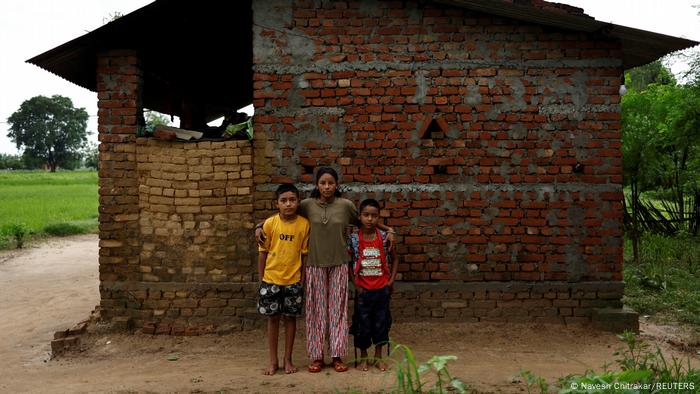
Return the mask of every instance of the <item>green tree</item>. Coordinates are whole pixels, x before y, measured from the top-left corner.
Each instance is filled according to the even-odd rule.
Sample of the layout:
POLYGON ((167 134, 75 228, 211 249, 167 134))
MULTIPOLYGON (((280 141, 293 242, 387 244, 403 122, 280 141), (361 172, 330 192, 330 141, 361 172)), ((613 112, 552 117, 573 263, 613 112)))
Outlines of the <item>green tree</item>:
POLYGON ((643 191, 653 189, 663 189, 668 203, 668 214, 677 221, 676 229, 698 229, 692 224, 693 212, 687 212, 688 195, 695 196, 700 195, 700 89, 692 85, 669 85, 649 84, 644 91, 639 92, 632 90, 622 98, 623 166, 625 184, 630 187, 631 192, 629 201, 632 217, 631 239, 636 252, 636 240, 639 234, 640 204, 640 196, 643 191))
POLYGON ((624 180, 625 185, 630 187, 631 192, 629 200, 632 220, 630 234, 633 246, 633 255, 635 262, 639 263, 640 215, 640 200, 641 192, 653 183, 657 159, 656 145, 658 141, 658 121, 653 115, 652 107, 654 103, 654 98, 651 92, 639 92, 632 90, 622 98, 622 131, 623 135, 622 154, 622 161, 624 180))
POLYGON ((158 125, 171 126, 170 115, 164 114, 156 111, 150 110, 145 111, 145 120, 146 126, 152 128, 158 125))
POLYGON ((646 89, 648 85, 652 84, 671 85, 676 85, 676 80, 674 76, 671 72, 660 60, 657 60, 648 64, 631 69, 625 73, 625 86, 629 89, 637 91, 641 91, 646 89))
POLYGON ((42 160, 54 173, 58 166, 72 168, 79 157, 79 151, 82 145, 86 142, 88 133, 86 129, 87 125, 88 115, 84 108, 74 108, 71 99, 57 94, 51 97, 37 96, 23 102, 18 110, 9 117, 10 130, 7 135, 16 145, 18 149, 24 149, 23 155, 42 160))
POLYGON ((99 169, 99 152, 98 147, 95 143, 91 142, 87 142, 81 149, 81 159, 82 157, 84 167, 89 168, 93 168, 97 170, 99 169))
POLYGON ((663 183, 672 191, 674 208, 679 217, 685 219, 685 195, 694 194, 699 190, 700 176, 698 165, 700 153, 700 88, 690 85, 685 85, 672 88, 660 89, 659 101, 658 105, 663 109, 657 111, 660 121, 659 128, 661 137, 659 148, 664 154, 661 161, 663 178, 663 183))

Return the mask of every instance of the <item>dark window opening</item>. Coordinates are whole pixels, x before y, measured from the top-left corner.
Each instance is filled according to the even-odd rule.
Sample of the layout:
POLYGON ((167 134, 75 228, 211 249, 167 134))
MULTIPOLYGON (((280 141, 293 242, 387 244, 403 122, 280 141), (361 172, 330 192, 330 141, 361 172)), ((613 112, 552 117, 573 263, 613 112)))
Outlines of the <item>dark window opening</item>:
POLYGON ((445 120, 439 117, 430 116, 425 119, 423 124, 419 132, 419 138, 424 139, 444 139, 448 130, 448 126, 445 120))
POLYGON ((309 165, 303 165, 303 174, 312 174, 313 176, 315 166, 309 165))
POLYGON ((445 165, 436 165, 434 166, 433 167, 433 173, 436 175, 447 175, 447 166, 445 165))

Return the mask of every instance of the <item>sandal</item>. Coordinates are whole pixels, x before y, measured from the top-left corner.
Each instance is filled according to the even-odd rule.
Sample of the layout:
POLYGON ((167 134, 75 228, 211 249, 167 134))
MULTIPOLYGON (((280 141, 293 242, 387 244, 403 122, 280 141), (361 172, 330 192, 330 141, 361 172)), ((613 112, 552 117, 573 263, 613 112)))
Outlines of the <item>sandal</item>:
POLYGON ((311 373, 317 373, 322 371, 323 365, 324 365, 322 360, 314 360, 308 367, 308 371, 311 373))
POLYGON ((333 369, 337 372, 344 372, 348 370, 348 366, 345 364, 343 362, 340 358, 334 358, 332 362, 333 369))

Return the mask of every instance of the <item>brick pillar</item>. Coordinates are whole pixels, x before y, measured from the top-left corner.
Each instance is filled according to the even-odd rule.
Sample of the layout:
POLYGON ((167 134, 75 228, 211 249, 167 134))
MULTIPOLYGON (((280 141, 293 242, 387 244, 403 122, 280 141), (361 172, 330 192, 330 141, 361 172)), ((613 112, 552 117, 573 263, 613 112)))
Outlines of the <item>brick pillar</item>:
POLYGON ((135 147, 138 114, 141 109, 141 97, 142 75, 136 51, 130 50, 110 50, 99 53, 97 61, 98 120, 99 158, 99 227, 100 245, 99 262, 101 303, 102 318, 108 320, 115 316, 124 316, 126 308, 126 297, 113 285, 118 282, 129 282, 138 280, 139 242, 139 221, 138 177, 136 170, 135 147))

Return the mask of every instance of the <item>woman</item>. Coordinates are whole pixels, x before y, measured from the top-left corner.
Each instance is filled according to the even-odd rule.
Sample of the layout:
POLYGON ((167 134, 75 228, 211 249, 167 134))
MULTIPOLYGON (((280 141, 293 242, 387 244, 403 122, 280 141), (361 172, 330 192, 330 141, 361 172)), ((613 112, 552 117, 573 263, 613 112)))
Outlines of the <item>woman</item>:
MULTIPOLYGON (((348 263, 350 259, 346 243, 346 227, 359 223, 357 210, 353 202, 342 197, 338 189, 338 173, 331 167, 320 167, 316 173, 315 186, 310 198, 304 199, 300 205, 300 214, 308 219, 311 225, 308 255, 305 276, 305 315, 307 342, 307 352, 311 363, 308 368, 309 372, 320 372, 324 364, 323 357, 323 346, 327 329, 329 329, 329 348, 332 358, 332 366, 336 372, 345 372, 349 368, 340 358, 346 355, 348 337, 347 314, 347 305, 348 263)), ((379 227, 390 232, 389 242, 393 242, 393 229, 382 224, 379 227)), ((262 232, 256 229, 256 237, 259 243, 264 240, 262 232)))

